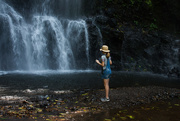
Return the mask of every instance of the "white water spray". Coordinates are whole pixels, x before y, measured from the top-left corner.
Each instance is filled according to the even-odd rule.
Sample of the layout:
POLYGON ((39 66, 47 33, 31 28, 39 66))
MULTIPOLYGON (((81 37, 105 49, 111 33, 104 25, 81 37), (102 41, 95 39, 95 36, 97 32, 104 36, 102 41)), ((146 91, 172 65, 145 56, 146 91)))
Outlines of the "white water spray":
MULTIPOLYGON (((64 70, 75 69, 78 65, 78 58, 84 58, 85 62, 83 62, 89 64, 89 42, 87 26, 85 21, 81 19, 79 20, 71 20, 47 15, 50 11, 47 6, 50 1, 46 0, 43 4, 42 9, 43 7, 42 14, 38 15, 37 12, 32 18, 32 22, 27 23, 23 17, 10 6, 1 0, 0 11, 0 21, 6 21, 6 22, 10 29, 6 29, 10 31, 10 38, 9 40, 4 36, 0 38, 1 42, 0 45, 4 42, 8 44, 12 43, 12 48, 7 48, 10 52, 5 56, 6 50, 2 50, 0 54, 2 58, 12 59, 12 61, 8 61, 12 63, 12 64, 8 66, 5 66, 9 64, 0 60, 0 70, 47 70, 51 69, 60 70, 64 70), (13 53, 9 54, 12 49, 13 53), (11 42, 6 42, 9 41, 11 42)), ((80 9, 76 9, 76 13, 77 15, 80 9)), ((80 6, 80 3, 77 4, 80 6)))

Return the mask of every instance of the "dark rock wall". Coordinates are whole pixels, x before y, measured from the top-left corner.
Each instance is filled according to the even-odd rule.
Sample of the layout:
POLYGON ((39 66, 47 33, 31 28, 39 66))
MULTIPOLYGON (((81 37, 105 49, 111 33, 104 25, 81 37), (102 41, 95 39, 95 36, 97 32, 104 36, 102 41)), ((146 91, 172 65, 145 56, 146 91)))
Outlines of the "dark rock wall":
POLYGON ((179 76, 180 66, 180 52, 179 50, 180 46, 178 43, 179 35, 180 29, 179 31, 180 26, 178 20, 179 22, 180 17, 178 13, 180 12, 179 1, 175 0, 171 1, 167 0, 163 1, 163 0, 158 1, 152 0, 101 0, 97 2, 100 15, 96 16, 96 24, 101 30, 103 38, 103 44, 106 44, 110 46, 112 56, 114 64, 113 69, 128 71, 152 72, 157 73, 161 73, 166 74, 173 73, 177 76, 179 76))

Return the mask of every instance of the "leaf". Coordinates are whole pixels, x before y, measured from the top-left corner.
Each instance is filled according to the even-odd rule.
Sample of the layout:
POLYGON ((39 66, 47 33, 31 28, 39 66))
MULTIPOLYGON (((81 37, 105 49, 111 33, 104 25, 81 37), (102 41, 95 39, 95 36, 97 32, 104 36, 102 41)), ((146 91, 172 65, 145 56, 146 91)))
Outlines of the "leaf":
POLYGON ((173 104, 176 106, 180 106, 180 104, 173 104))
POLYGON ((104 119, 104 121, 111 121, 111 119, 104 119))
POLYGON ((84 110, 82 111, 87 112, 87 110, 84 110))
POLYGON ((65 121, 67 119, 60 119, 60 121, 65 121))
POLYGON ((30 105, 28 106, 32 108, 33 106, 34 105, 30 105))
POLYGON ((22 110, 22 107, 17 108, 21 110, 22 110))
POLYGON ((79 101, 74 102, 77 104, 78 102, 79 101))
POLYGON ((87 93, 83 94, 81 95, 84 96, 88 95, 88 93, 87 93))
POLYGON ((126 120, 128 118, 124 117, 119 117, 123 120, 126 120))
POLYGON ((134 113, 138 113, 138 111, 133 111, 134 113))
POLYGON ((133 119, 136 118, 131 115, 127 115, 130 119, 133 119))
POLYGON ((145 110, 150 110, 150 108, 145 108, 145 110))
POLYGON ((39 111, 39 113, 42 112, 42 109, 38 108, 36 109, 38 113, 39 111))
POLYGON ((117 118, 113 117, 112 120, 115 120, 117 118))
POLYGON ((60 113, 60 115, 66 115, 66 113, 60 113))
POLYGON ((65 117, 63 115, 59 115, 60 118, 65 117))

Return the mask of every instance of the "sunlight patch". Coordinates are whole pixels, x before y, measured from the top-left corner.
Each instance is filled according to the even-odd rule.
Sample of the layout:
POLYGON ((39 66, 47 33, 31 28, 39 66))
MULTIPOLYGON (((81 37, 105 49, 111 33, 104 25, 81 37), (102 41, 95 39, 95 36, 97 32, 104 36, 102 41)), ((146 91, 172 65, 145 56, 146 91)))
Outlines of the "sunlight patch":
POLYGON ((21 91, 24 93, 36 94, 39 93, 44 93, 50 91, 47 89, 40 89, 42 88, 34 90, 28 89, 21 91))
POLYGON ((72 91, 68 90, 64 90, 60 91, 54 91, 55 94, 61 94, 68 93, 72 93, 72 91))
POLYGON ((24 97, 12 96, 2 96, 1 98, 0 96, 0 100, 9 101, 22 100, 27 99, 24 97))

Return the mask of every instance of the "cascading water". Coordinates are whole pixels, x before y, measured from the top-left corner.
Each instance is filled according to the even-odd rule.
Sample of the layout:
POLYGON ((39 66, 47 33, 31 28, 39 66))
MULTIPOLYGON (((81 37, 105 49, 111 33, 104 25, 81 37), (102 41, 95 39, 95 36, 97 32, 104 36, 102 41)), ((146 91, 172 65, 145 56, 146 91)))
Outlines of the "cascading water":
POLYGON ((0 45, 0 70, 49 70, 53 69, 58 70, 64 70, 75 69, 79 68, 84 69, 88 68, 90 56, 89 53, 89 38, 87 26, 85 20, 81 19, 76 19, 80 15, 81 9, 81 0, 74 0, 70 2, 70 0, 58 1, 59 5, 60 3, 59 13, 58 17, 54 15, 55 11, 53 11, 51 3, 57 2, 57 1, 53 0, 46 0, 41 4, 35 4, 31 19, 33 20, 27 22, 25 18, 17 12, 12 7, 2 0, 0 0, 0 20, 1 24, 0 45), (87 67, 80 66, 84 63, 87 67), (76 18, 74 19, 68 19, 71 17, 76 18))
MULTIPOLYGON (((25 38, 26 39, 27 32, 26 34, 27 28, 27 27, 23 25, 25 24, 22 16, 18 14, 15 10, 5 3, 1 1, 0 2, 0 19, 2 28, 1 29, 1 37, 0 52, 1 58, 0 65, 1 69, 7 69, 19 67, 24 67, 23 62, 23 61, 27 61, 22 59, 25 58, 25 51, 27 50, 24 50, 26 45, 27 45, 25 38)), ((18 68, 20 69, 22 68, 18 68)))

